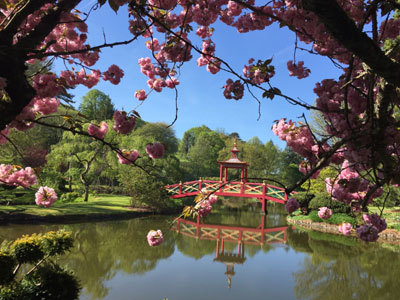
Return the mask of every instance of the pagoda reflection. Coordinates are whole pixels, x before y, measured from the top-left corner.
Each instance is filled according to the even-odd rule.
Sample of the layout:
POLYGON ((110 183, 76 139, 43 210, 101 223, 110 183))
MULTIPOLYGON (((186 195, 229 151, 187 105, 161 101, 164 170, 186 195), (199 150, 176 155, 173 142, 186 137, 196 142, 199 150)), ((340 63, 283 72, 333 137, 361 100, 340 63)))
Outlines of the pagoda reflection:
POLYGON ((265 215, 260 215, 260 224, 257 228, 238 226, 221 225, 211 224, 207 224, 200 222, 200 217, 195 221, 180 218, 176 220, 176 226, 172 229, 180 234, 196 239, 205 240, 215 240, 216 244, 216 253, 214 261, 224 263, 226 267, 225 275, 227 276, 229 289, 231 286, 232 278, 235 274, 234 268, 236 264, 242 264, 246 261, 245 252, 245 245, 259 245, 261 248, 263 245, 275 243, 286 244, 287 240, 287 232, 288 226, 284 226, 271 228, 266 227, 266 219, 265 215), (237 244, 237 249, 236 253, 226 250, 226 243, 237 244))

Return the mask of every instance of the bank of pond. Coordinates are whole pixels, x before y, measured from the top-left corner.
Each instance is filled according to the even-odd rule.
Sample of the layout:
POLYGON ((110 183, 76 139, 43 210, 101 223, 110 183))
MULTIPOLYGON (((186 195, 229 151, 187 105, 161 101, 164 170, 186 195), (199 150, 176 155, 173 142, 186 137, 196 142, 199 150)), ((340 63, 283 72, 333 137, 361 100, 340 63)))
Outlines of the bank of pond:
POLYGON ((0 227, 0 241, 14 240, 25 234, 40 233, 61 229, 72 232, 74 246, 71 251, 57 258, 57 264, 72 271, 82 286, 80 299, 215 299, 400 299, 400 248, 394 245, 368 244, 351 237, 337 236, 316 232, 308 232, 287 224, 285 211, 279 206, 270 206, 268 215, 263 215, 256 209, 233 209, 219 208, 199 223, 192 219, 173 221, 175 216, 148 216, 127 220, 59 225, 8 225, 0 227), (145 234, 151 229, 162 229, 165 241, 158 247, 148 247, 145 234))

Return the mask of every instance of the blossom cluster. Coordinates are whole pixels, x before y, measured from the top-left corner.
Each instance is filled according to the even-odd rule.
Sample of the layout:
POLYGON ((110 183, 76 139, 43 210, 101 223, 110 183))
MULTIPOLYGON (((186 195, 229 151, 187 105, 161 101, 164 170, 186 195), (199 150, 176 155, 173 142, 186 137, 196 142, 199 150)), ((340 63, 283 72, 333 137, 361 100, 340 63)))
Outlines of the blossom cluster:
POLYGON ((21 186, 27 188, 37 183, 37 179, 36 175, 31 167, 21 168, 17 166, 8 165, 0 164, 0 182, 8 185, 17 186, 21 186))
POLYGON ((164 240, 164 238, 161 230, 150 230, 147 235, 147 239, 149 246, 157 246, 161 244, 164 240))
POLYGON ((41 186, 35 194, 35 203, 40 206, 42 206, 46 208, 50 207, 57 199, 57 196, 54 190, 55 189, 50 188, 46 186, 41 186))

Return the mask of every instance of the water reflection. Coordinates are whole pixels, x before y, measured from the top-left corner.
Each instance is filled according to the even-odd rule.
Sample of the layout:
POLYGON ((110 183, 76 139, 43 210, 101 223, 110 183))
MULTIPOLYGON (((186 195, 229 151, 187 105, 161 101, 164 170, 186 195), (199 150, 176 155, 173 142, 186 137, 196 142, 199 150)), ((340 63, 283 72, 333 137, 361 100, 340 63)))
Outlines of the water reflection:
POLYGON ((25 233, 44 232, 61 228, 72 231, 76 240, 73 251, 58 260, 76 273, 84 288, 80 299, 162 299, 167 298, 171 300, 188 299, 359 299, 400 299, 400 256, 397 249, 388 249, 375 244, 368 245, 347 237, 304 232, 287 227, 284 214, 277 208, 272 207, 265 218, 257 212, 235 211, 214 213, 201 223, 194 220, 180 220, 169 232, 167 223, 172 217, 153 217, 124 221, 91 223, 56 226, 0 226, 0 241, 14 239, 25 233), (145 237, 149 229, 161 229, 165 234, 165 242, 160 246, 151 248, 147 244, 145 237))
MULTIPOLYGON (((246 261, 245 252, 245 245, 257 246, 256 251, 252 251, 252 257, 261 248, 267 249, 266 245, 274 243, 280 243, 285 244, 287 240, 287 232, 288 226, 274 227, 266 227, 267 216, 263 215, 259 215, 259 225, 255 228, 251 227, 235 226, 209 224, 209 218, 206 223, 201 222, 198 217, 196 222, 181 218, 176 220, 176 224, 172 229, 179 234, 197 240, 215 241, 212 243, 207 243, 209 247, 203 249, 211 250, 214 245, 216 255, 213 261, 224 263, 226 267, 225 275, 227 276, 228 286, 231 289, 232 281, 232 276, 236 274, 234 268, 236 264, 242 264, 246 261), (230 244, 237 245, 237 252, 235 253, 230 244)), ((180 243, 178 243, 178 249, 184 254, 187 247, 179 248, 180 243)), ((196 251, 196 259, 203 257, 196 251)), ((183 246, 194 244, 184 241, 183 246)), ((191 248, 193 254, 194 247, 191 248)), ((203 251, 203 255, 208 254, 203 251)), ((252 218, 254 221, 256 218, 252 218)))

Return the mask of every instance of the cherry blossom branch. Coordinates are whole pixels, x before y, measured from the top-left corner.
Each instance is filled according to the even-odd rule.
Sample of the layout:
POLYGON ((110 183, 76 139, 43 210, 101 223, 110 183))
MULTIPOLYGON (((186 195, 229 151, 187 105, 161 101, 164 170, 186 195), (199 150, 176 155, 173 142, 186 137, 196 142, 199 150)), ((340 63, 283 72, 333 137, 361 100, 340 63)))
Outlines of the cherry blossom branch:
POLYGON ((322 1, 316 0, 302 0, 302 7, 306 10, 315 13, 322 24, 324 24, 328 32, 341 44, 367 64, 374 72, 386 79, 390 83, 396 86, 400 87, 400 64, 391 60, 383 52, 370 37, 360 30, 359 30, 354 22, 342 9, 335 0, 326 0, 322 1))

